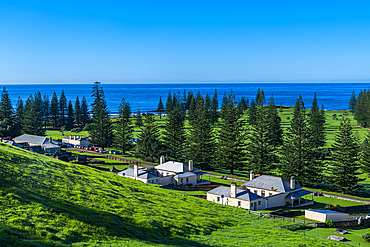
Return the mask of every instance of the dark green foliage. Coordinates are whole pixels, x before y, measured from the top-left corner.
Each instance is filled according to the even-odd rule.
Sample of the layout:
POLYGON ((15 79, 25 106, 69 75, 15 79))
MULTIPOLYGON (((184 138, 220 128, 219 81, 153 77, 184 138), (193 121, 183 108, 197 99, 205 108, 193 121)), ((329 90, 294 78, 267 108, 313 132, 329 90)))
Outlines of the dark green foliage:
POLYGON ((225 119, 223 124, 219 132, 218 142, 217 159, 218 164, 217 165, 221 168, 230 170, 230 173, 233 174, 234 170, 238 170, 244 166, 245 159, 245 131, 243 127, 243 123, 239 119, 236 106, 236 102, 234 93, 232 91, 227 98, 227 102, 223 111, 223 115, 225 119))
POLYGON ((75 122, 79 128, 81 126, 82 118, 81 106, 80 103, 79 98, 77 95, 76 98, 74 109, 74 114, 75 122))
POLYGON ((33 123, 34 119, 35 116, 33 107, 34 101, 32 95, 30 95, 26 102, 24 109, 24 112, 22 124, 22 133, 25 134, 35 134, 36 131, 35 131, 33 123))
POLYGON ((71 130, 73 128, 74 120, 75 120, 74 117, 74 111, 71 99, 68 104, 67 115, 66 129, 69 130, 71 130))
POLYGON ((194 115, 194 119, 192 122, 192 129, 190 130, 188 158, 193 161, 197 168, 203 169, 207 169, 214 166, 214 155, 216 146, 213 131, 211 127, 210 120, 207 118, 208 112, 206 105, 202 100, 198 100, 194 115))
POLYGON ((207 93, 204 101, 206 113, 206 116, 208 120, 212 120, 211 109, 211 99, 208 93, 207 93))
POLYGON ((256 105, 254 100, 252 99, 250 107, 248 109, 248 123, 252 126, 256 124, 256 105))
POLYGON ((275 105, 273 96, 271 96, 267 110, 267 138, 267 142, 274 148, 280 147, 283 143, 283 130, 281 127, 281 118, 280 118, 275 105))
POLYGON ((114 144, 115 148, 116 148, 124 154, 128 151, 132 149, 132 143, 128 141, 132 139, 133 127, 132 129, 130 117, 131 110, 129 102, 126 102, 124 98, 123 97, 119 106, 118 115, 118 117, 116 123, 115 135, 114 144))
POLYGON ((192 93, 191 95, 188 96, 189 107, 188 116, 188 120, 190 124, 191 124, 195 117, 196 102, 194 97, 192 93))
POLYGON ((3 137, 9 136, 13 136, 14 132, 14 126, 15 128, 14 121, 14 116, 13 109, 9 95, 5 87, 4 86, 2 93, 0 103, 0 136, 3 137))
POLYGON ((43 120, 42 122, 43 116, 43 104, 42 97, 40 92, 36 92, 35 95, 33 103, 33 118, 34 116, 33 124, 34 133, 32 134, 42 136, 45 134, 45 129, 43 129, 43 120))
POLYGON ((354 90, 353 90, 349 103, 348 109, 351 110, 352 114, 355 112, 356 108, 356 95, 354 90))
POLYGON ((84 95, 82 100, 81 107, 81 120, 83 125, 85 126, 88 122, 90 118, 88 105, 85 97, 84 95))
POLYGON ((358 157, 359 153, 358 137, 354 133, 349 119, 347 113, 344 113, 339 128, 339 132, 335 136, 335 142, 333 145, 334 151, 332 155, 332 162, 329 163, 328 170, 328 179, 332 185, 337 187, 341 189, 343 194, 344 193, 349 190, 359 189, 359 185, 358 182, 362 180, 356 176, 362 174, 359 170, 360 166, 358 157))
POLYGON ((317 148, 324 146, 325 144, 326 139, 325 128, 324 126, 326 121, 323 107, 322 105, 322 110, 319 110, 316 93, 315 93, 309 118, 308 119, 309 126, 310 140, 312 147, 317 148))
POLYGON ((52 97, 50 109, 54 127, 56 127, 58 123, 59 111, 59 103, 58 98, 55 92, 54 92, 52 97))
POLYGON ((173 105, 171 92, 169 91, 166 103, 166 113, 168 116, 173 109, 173 105))
POLYGON ((252 170, 258 174, 270 174, 277 159, 274 151, 274 147, 269 139, 270 135, 269 128, 269 123, 267 117, 268 116, 267 109, 264 105, 264 101, 261 101, 256 111, 256 123, 252 127, 250 132, 248 135, 248 143, 247 147, 248 155, 247 153, 248 165, 248 170, 252 170))
POLYGON ((91 142, 96 144, 103 149, 111 145, 113 138, 112 123, 109 114, 109 110, 107 106, 103 89, 100 82, 95 82, 92 88, 92 97, 94 100, 92 104, 92 128, 89 132, 91 138, 91 142))
POLYGON ((217 90, 215 89, 214 95, 213 95, 211 103, 211 118, 212 124, 215 124, 218 120, 218 101, 217 90))
POLYGON ((163 136, 163 143, 165 148, 164 152, 167 160, 180 161, 184 161, 186 152, 186 135, 185 131, 183 118, 180 113, 178 109, 175 108, 169 115, 166 122, 166 126, 162 136, 163 136))
POLYGON ((368 233, 364 234, 362 236, 363 241, 369 243, 370 243, 370 234, 368 233))
POLYGON ((226 113, 228 105, 228 98, 226 94, 226 92, 225 92, 222 100, 221 109, 220 113, 222 121, 223 120, 225 120, 226 116, 227 113, 226 113))
POLYGON ((44 95, 43 100, 43 108, 42 113, 44 121, 44 128, 46 129, 50 115, 50 102, 49 97, 48 95, 44 95))
POLYGON ((161 120, 161 116, 165 109, 164 110, 164 106, 161 98, 161 96, 157 107, 157 111, 159 114, 161 120))
POLYGON ((296 103, 293 117, 291 121, 291 126, 285 136, 284 144, 281 149, 281 171, 284 177, 288 179, 290 176, 294 176, 299 185, 302 181, 307 181, 313 183, 318 182, 321 178, 321 172, 322 164, 320 160, 314 155, 310 141, 308 124, 306 116, 306 113, 301 95, 300 95, 296 103))
POLYGON ((364 127, 369 127, 370 125, 370 92, 365 90, 363 91, 361 91, 358 96, 356 101, 354 117, 357 121, 357 123, 364 127))
POLYGON ((263 104, 265 101, 265 97, 263 89, 261 91, 260 88, 258 88, 256 99, 256 105, 258 106, 263 105, 263 104))
POLYGON ((59 117, 60 122, 60 126, 64 126, 66 121, 67 104, 67 100, 65 94, 63 89, 60 97, 59 100, 59 113, 60 119, 59 117))
POLYGON ((138 109, 136 116, 136 118, 135 125, 139 127, 143 126, 142 115, 140 111, 140 109, 138 109))
POLYGON ((24 107, 22 99, 19 96, 18 98, 16 107, 16 111, 14 121, 14 129, 13 133, 14 137, 19 136, 22 132, 23 125, 22 125, 24 114, 24 107))
POLYGON ((361 159, 360 161, 362 165, 362 170, 367 173, 370 173, 370 131, 368 130, 364 140, 361 146, 361 156, 360 154, 361 159))
POLYGON ((160 139, 160 131, 158 125, 154 123, 154 119, 152 115, 147 115, 145 119, 145 123, 141 130, 142 131, 138 136, 138 141, 136 147, 136 156, 146 161, 151 162, 158 162, 160 157, 162 153, 163 147, 162 143, 160 139))

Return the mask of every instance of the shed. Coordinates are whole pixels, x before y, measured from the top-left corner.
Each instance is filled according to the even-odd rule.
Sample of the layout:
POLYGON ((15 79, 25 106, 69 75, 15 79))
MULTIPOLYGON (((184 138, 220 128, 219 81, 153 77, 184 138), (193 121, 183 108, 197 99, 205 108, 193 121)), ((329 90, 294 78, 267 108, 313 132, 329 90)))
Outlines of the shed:
POLYGON ((305 218, 322 222, 326 222, 326 220, 331 220, 334 222, 344 221, 348 221, 349 219, 349 214, 347 213, 338 212, 329 210, 305 210, 305 218))

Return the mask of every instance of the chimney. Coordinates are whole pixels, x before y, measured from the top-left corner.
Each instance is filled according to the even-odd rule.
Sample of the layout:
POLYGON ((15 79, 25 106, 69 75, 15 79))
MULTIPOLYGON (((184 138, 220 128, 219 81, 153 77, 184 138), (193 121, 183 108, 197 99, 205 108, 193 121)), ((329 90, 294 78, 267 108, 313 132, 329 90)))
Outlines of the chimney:
POLYGON ((291 176, 290 183, 290 188, 293 190, 295 190, 295 180, 294 176, 291 176))
POLYGON ((49 143, 52 143, 52 137, 49 138, 49 143))
POLYGON ((254 178, 254 172, 252 171, 250 171, 250 180, 253 180, 254 178))
POLYGON ((165 158, 166 157, 162 156, 160 158, 160 165, 164 163, 165 163, 165 158))
POLYGON ((136 163, 134 166, 134 175, 135 181, 138 175, 138 166, 136 163))
POLYGON ((236 198, 236 184, 237 183, 233 182, 231 184, 230 190, 230 194, 231 198, 236 198))
POLYGON ((189 160, 188 166, 188 170, 191 171, 193 171, 193 161, 191 160, 189 160))

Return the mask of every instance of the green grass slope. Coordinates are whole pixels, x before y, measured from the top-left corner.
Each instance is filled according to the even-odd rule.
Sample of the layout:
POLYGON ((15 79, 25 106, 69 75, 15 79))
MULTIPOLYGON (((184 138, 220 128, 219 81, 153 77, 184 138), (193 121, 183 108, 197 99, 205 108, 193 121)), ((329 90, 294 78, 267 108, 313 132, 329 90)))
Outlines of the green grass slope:
POLYGON ((160 189, 137 181, 120 177, 110 173, 98 171, 87 167, 63 162, 47 157, 0 144, 0 246, 194 246, 305 246, 334 246, 338 244, 328 240, 306 236, 300 233, 280 229, 279 225, 290 224, 283 221, 261 218, 250 214, 245 210, 227 207, 193 197, 183 196, 178 192, 160 189))

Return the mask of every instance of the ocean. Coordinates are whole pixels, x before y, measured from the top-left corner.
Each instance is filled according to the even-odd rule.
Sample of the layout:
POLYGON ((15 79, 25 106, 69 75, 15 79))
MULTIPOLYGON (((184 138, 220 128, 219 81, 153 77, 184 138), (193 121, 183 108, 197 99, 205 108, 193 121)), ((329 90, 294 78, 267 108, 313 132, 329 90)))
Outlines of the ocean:
MULTIPOLYGON (((184 90, 193 91, 195 95, 198 91, 205 96, 207 92, 212 97, 216 88, 218 93, 219 105, 221 105, 223 94, 228 93, 232 90, 235 94, 238 101, 242 95, 250 99, 257 97, 255 96, 259 87, 264 90, 267 104, 272 94, 276 105, 294 106, 297 98, 301 93, 306 109, 311 107, 314 94, 316 91, 319 105, 323 104, 326 110, 342 110, 348 108, 348 102, 354 89, 356 96, 362 90, 368 90, 370 86, 370 82, 362 83, 356 83, 342 82, 340 83, 186 83, 144 84, 102 84, 106 99, 111 113, 116 115, 120 103, 123 97, 130 102, 132 112, 136 112, 139 108, 142 113, 155 111, 161 96, 164 105, 169 92, 174 93, 179 93, 182 97, 184 90)), ((55 90, 59 98, 63 88, 68 101, 71 100, 74 104, 77 94, 81 100, 84 95, 89 103, 92 103, 91 92, 92 84, 37 84, 33 85, 24 84, 20 85, 4 85, 8 91, 14 106, 19 96, 25 101, 30 95, 38 91, 43 95, 49 95, 50 100, 55 90)))

